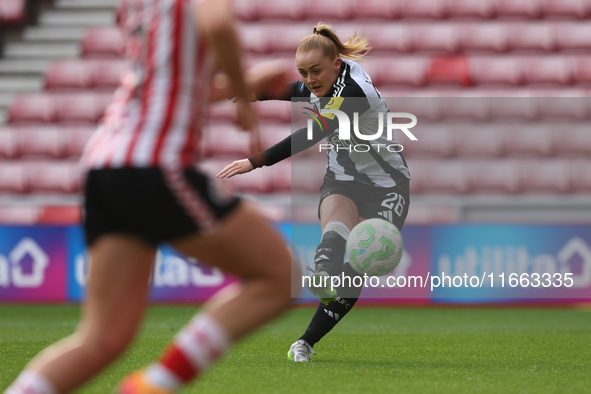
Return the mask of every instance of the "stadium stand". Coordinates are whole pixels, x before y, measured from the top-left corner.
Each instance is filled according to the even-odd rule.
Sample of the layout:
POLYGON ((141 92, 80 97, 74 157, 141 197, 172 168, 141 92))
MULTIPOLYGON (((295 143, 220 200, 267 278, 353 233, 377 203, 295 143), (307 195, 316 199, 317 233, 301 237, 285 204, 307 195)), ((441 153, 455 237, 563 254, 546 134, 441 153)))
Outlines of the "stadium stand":
MULTIPOLYGON (((374 49, 362 63, 374 82, 393 110, 413 113, 421 120, 415 129, 420 142, 412 142, 400 135, 413 178, 411 189, 414 194, 409 222, 439 222, 462 220, 460 205, 473 198, 493 198, 496 205, 503 196, 522 196, 525 205, 531 203, 530 197, 544 196, 579 197, 591 192, 590 168, 585 159, 591 155, 591 136, 587 124, 591 117, 591 61, 589 57, 591 29, 587 20, 591 13, 591 2, 584 0, 392 0, 342 1, 338 7, 325 0, 282 2, 270 0, 236 0, 237 14, 241 21, 241 37, 248 54, 248 65, 276 57, 292 61, 296 46, 318 20, 328 20, 342 36, 353 31, 367 35, 374 49), (453 206, 437 202, 441 196, 455 198, 453 206)), ((0 5, 0 31, 10 31, 0 62, 0 222, 15 223, 78 221, 79 211, 75 206, 80 185, 75 164, 127 66, 122 60, 123 40, 115 24, 115 0, 31 0, 1 0, 0 5), (31 200, 30 206, 23 206, 23 198, 31 200)), ((253 193, 274 218, 316 220, 317 193, 322 179, 313 178, 325 164, 313 148, 284 163, 220 183, 242 192, 253 193), (299 195, 303 204, 290 209, 286 196, 299 195)), ((231 161, 248 155, 247 135, 237 130, 235 109, 229 101, 210 107, 211 120, 202 137, 205 169, 213 175, 231 161)), ((288 102, 257 103, 263 146, 270 146, 289 134, 292 111, 288 102)), ((507 205, 517 200, 503 199, 507 205)))

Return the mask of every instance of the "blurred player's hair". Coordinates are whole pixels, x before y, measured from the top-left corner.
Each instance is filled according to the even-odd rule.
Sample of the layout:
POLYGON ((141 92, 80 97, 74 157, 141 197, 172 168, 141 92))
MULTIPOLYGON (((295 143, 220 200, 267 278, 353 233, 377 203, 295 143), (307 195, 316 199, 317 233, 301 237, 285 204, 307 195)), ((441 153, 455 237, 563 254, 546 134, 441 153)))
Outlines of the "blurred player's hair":
POLYGON ((303 38, 297 48, 297 52, 306 52, 310 50, 317 49, 323 50, 324 54, 332 59, 340 57, 352 60, 361 60, 371 49, 367 37, 364 36, 360 37, 354 32, 347 42, 343 43, 336 34, 332 26, 320 21, 314 28, 313 33, 303 38))

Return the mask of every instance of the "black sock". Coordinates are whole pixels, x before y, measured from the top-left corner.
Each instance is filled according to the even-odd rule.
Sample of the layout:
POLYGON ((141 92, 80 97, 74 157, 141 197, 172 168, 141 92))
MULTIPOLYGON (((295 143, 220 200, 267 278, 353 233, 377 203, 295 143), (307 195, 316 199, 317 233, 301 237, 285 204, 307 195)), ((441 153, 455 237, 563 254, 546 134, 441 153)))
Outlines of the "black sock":
POLYGON ((342 271, 346 244, 345 238, 335 231, 327 231, 322 236, 321 242, 318 246, 314 258, 315 268, 319 268, 320 270, 324 270, 330 275, 338 275, 342 271))
MULTIPOLYGON (((346 289, 346 293, 347 297, 338 296, 336 301, 333 301, 328 304, 319 303, 318 307, 304 334, 299 338, 304 340, 312 346, 316 343, 335 327, 335 326, 353 307, 357 301, 362 291, 362 286, 360 287, 350 287, 346 289)), ((345 263, 344 274, 352 277, 360 275, 351 269, 349 265, 345 263)))

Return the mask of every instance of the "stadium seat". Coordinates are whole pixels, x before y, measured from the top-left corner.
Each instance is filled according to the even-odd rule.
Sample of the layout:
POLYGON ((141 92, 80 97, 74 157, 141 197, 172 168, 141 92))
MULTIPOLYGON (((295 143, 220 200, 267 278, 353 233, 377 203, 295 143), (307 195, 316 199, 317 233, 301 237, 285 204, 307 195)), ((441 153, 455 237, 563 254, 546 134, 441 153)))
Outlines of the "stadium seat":
POLYGON ((66 136, 66 157, 76 158, 81 156, 86 145, 96 130, 96 128, 93 124, 89 126, 73 127, 62 128, 63 132, 66 136))
POLYGON ((14 206, 0 206, 0 225, 29 225, 38 223, 39 207, 33 206, 23 206, 18 205, 14 206))
MULTIPOLYGON (((442 159, 454 156, 455 152, 455 126, 445 125, 437 123, 432 123, 427 125, 421 124, 416 126, 416 135, 419 141, 403 141, 400 137, 396 140, 404 146, 403 154, 405 158, 428 158, 433 159, 440 158, 442 159)), ((413 128, 413 134, 415 131, 413 128)))
POLYGON ((523 83, 523 75, 522 64, 518 62, 512 57, 503 57, 480 56, 468 58, 470 76, 470 80, 476 85, 507 85, 516 86, 523 83))
POLYGON ((260 19, 275 19, 291 21, 304 19, 305 10, 304 8, 306 4, 302 1, 290 1, 262 0, 258 0, 258 11, 260 19))
MULTIPOLYGON (((268 27, 266 25, 255 24, 257 25, 249 24, 241 27, 239 36, 243 47, 248 52, 254 55, 263 55, 269 53, 271 50, 271 34, 276 34, 273 27, 268 27)), ((276 41, 283 45, 279 40, 276 41)))
POLYGON ((591 50, 591 41, 588 39, 591 35, 591 26, 587 23, 578 22, 580 23, 563 23, 559 24, 555 27, 554 32, 556 39, 556 46, 558 50, 586 54, 591 50))
POLYGON ((588 120, 591 115, 591 100, 587 97, 577 97, 569 95, 565 95, 564 97, 542 97, 536 98, 540 115, 540 117, 546 120, 559 120, 571 122, 588 120))
POLYGON ((445 0, 397 0, 399 3, 399 12, 402 18, 417 19, 443 19, 446 15, 445 4, 445 0))
POLYGON ((552 26, 548 24, 525 22, 527 23, 509 24, 505 26, 506 32, 508 39, 508 50, 516 52, 529 52, 534 53, 555 51, 556 46, 552 26))
POLYGON ((498 18, 508 18, 531 19, 541 18, 542 14, 542 8, 540 0, 522 0, 518 1, 510 0, 497 0, 496 5, 496 14, 498 18))
POLYGON ((44 94, 20 94, 14 98, 10 106, 8 116, 8 122, 12 124, 31 124, 48 123, 53 122, 55 118, 54 103, 57 96, 44 94))
POLYGON ((448 97, 437 99, 439 100, 443 117, 446 122, 464 122, 468 121, 473 122, 482 122, 490 118, 490 101, 493 100, 485 97, 474 97, 466 96, 454 97, 448 94, 448 97))
POLYGON ((520 176, 520 181, 523 193, 530 194, 556 194, 567 193, 571 190, 570 185, 570 176, 568 164, 566 160, 549 160, 527 159, 519 161, 518 165, 518 169, 520 176))
POLYGON ((498 125, 471 124, 460 126, 456 128, 455 137, 456 146, 455 150, 457 155, 467 157, 500 157, 503 153, 504 142, 503 125, 498 125))
POLYGON ((104 94, 81 93, 65 95, 56 103, 56 121, 65 124, 96 124, 102 116, 107 106, 112 99, 112 95, 104 94))
POLYGON ((52 127, 40 127, 38 128, 21 128, 17 136, 20 156, 25 157, 56 158, 64 157, 66 153, 66 134, 60 129, 52 127))
POLYGON ((552 156, 555 151, 554 140, 553 142, 555 126, 537 123, 529 124, 517 123, 503 126, 504 140, 504 146, 503 151, 508 156, 518 158, 529 157, 543 159, 552 156))
POLYGON ((80 223, 81 217, 81 211, 79 206, 63 205, 65 206, 47 206, 41 207, 40 211, 38 214, 37 223, 45 225, 57 225, 76 224, 80 223))
POLYGON ((81 180, 81 174, 78 161, 32 161, 25 164, 25 168, 28 185, 31 191, 37 193, 50 193, 71 194, 79 191, 81 180))
POLYGON ((578 18, 583 19, 589 17, 591 14, 591 3, 586 0, 563 0, 559 1, 555 0, 541 0, 543 14, 548 18, 578 18))
POLYGON ((244 158, 251 155, 250 142, 250 134, 239 129, 235 124, 227 123, 219 123, 209 123, 202 134, 203 153, 207 157, 215 156, 216 157, 233 157, 234 160, 244 158))
POLYGON ((459 30, 460 44, 461 50, 465 52, 484 53, 493 53, 504 52, 508 50, 508 42, 507 31, 504 24, 490 22, 485 24, 479 23, 472 23, 465 25, 459 30))
POLYGON ((93 72, 93 63, 76 60, 63 60, 52 62, 45 73, 44 80, 45 89, 55 91, 81 90, 90 88, 92 84, 93 72))
POLYGON ((573 59, 573 79, 575 83, 588 85, 591 84, 591 59, 586 56, 581 56, 573 59))
POLYGON ((26 10, 27 0, 3 0, 0 4, 0 26, 19 26, 25 23, 27 19, 27 12, 26 10))
POLYGON ((495 97, 487 99, 489 107, 489 112, 491 121, 505 123, 515 121, 532 121, 538 119, 539 115, 538 110, 538 101, 533 97, 508 97, 504 98, 500 97, 495 97))
POLYGON ((493 18, 495 11, 494 6, 495 2, 494 0, 446 0, 446 9, 447 13, 450 18, 467 18, 484 19, 493 18))
POLYGON ((400 16, 399 11, 399 5, 397 1, 371 0, 366 0, 362 2, 358 1, 354 2, 352 10, 355 19, 367 19, 372 21, 377 19, 390 20, 394 19, 400 16))
POLYGON ((18 147, 18 142, 17 138, 19 130, 18 128, 2 127, 0 130, 0 159, 11 159, 17 157, 19 152, 18 147))
POLYGON ((235 122, 237 121, 237 114, 236 105, 232 101, 228 100, 224 100, 216 103, 208 107, 208 114, 207 118, 212 121, 235 122))
POLYGON ((28 185, 26 179, 26 173, 23 165, 21 162, 13 161, 4 161, 0 163, 0 193, 24 193, 28 192, 28 185))
POLYGON ((462 160, 441 160, 425 159, 423 160, 409 160, 409 166, 412 175, 411 188, 411 192, 425 194, 462 194, 468 192, 468 184, 466 176, 466 168, 463 164, 462 160))
POLYGON ((128 69, 128 64, 124 61, 117 59, 115 60, 97 60, 93 62, 92 87, 96 90, 112 91, 119 86, 123 72, 128 69))
POLYGON ((287 101, 264 101, 255 103, 254 105, 262 123, 271 122, 278 122, 289 123, 291 120, 291 102, 287 101))
POLYGON ((358 1, 352 0, 339 0, 338 5, 331 1, 305 0, 301 0, 300 3, 304 3, 303 11, 304 11, 303 19, 333 22, 347 20, 355 16, 353 6, 358 1))
POLYGON ((264 171, 270 173, 271 179, 272 193, 290 193, 292 190, 292 159, 287 159, 276 164, 271 167, 262 169, 264 171))
POLYGON ((384 96, 389 109, 393 112, 404 112, 413 114, 422 121, 440 121, 443 117, 441 107, 442 99, 437 97, 392 97, 384 96))
POLYGON ((291 131, 291 127, 290 123, 282 123, 266 122, 258 126, 260 127, 261 143, 265 149, 277 143, 285 138, 290 135, 291 131))
POLYGON ((474 194, 491 194, 496 195, 501 194, 516 193, 520 192, 520 185, 519 174, 516 168, 515 162, 511 160, 466 160, 462 162, 467 174, 470 192, 474 194))
POLYGON ((408 28, 401 24, 389 24, 381 25, 373 24, 365 27, 365 30, 371 45, 377 53, 379 51, 389 54, 396 52, 404 53, 409 52, 413 49, 412 42, 412 37, 408 28))
POLYGON ((566 157, 580 156, 589 158, 591 155, 591 133, 588 124, 583 123, 578 125, 563 126, 560 129, 554 128, 555 135, 553 140, 555 149, 558 155, 566 157))
POLYGON ((460 56, 456 56, 452 57, 439 57, 431 58, 430 65, 427 72, 427 84, 448 84, 464 86, 468 86, 472 85, 471 75, 469 71, 467 58, 460 56))
POLYGON ((412 38, 412 49, 416 52, 425 53, 425 52, 444 55, 454 54, 458 51, 460 42, 457 27, 450 24, 419 24, 415 25, 408 25, 404 28, 409 29, 409 33, 412 38))
POLYGON ((371 59, 371 61, 376 61, 379 65, 377 75, 381 85, 394 85, 423 86, 426 84, 427 70, 429 60, 423 57, 403 57, 399 58, 379 58, 371 59))
MULTIPOLYGON (((312 34, 314 26, 312 23, 306 24, 299 23, 297 24, 288 25, 282 24, 267 24, 261 32, 262 36, 260 41, 266 41, 268 46, 267 50, 274 54, 278 52, 289 54, 294 57, 297 48, 301 40, 306 36, 312 34)), ((291 61, 293 62, 293 57, 291 61)))
POLYGON ((234 0, 234 9, 238 19, 245 21, 253 21, 258 19, 259 17, 258 7, 258 3, 253 0, 234 0))
POLYGON ((123 56, 124 52, 124 42, 122 33, 117 27, 91 27, 86 30, 81 42, 81 56, 87 58, 119 58, 123 56))
POLYGON ((591 194, 591 162, 587 159, 580 159, 568 160, 568 170, 571 176, 571 187, 573 193, 582 194, 588 195, 591 194))
POLYGON ((524 73, 524 83, 530 85, 567 85, 573 82, 573 65, 570 58, 560 57, 549 57, 528 56, 521 58, 522 69, 528 71, 524 73))
POLYGON ((312 159, 291 159, 291 189, 292 193, 310 193, 319 194, 326 170, 326 159, 325 157, 312 159))

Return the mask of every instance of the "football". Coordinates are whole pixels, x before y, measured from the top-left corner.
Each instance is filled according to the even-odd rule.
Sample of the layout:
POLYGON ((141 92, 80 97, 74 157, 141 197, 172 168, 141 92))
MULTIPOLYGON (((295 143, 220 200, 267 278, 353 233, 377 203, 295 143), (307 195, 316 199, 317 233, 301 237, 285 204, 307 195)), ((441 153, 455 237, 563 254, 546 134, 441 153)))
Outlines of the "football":
POLYGON ((356 272, 370 276, 382 276, 387 274, 393 270, 400 262, 403 250, 403 239, 398 229, 391 223, 383 219, 373 218, 364 221, 355 226, 351 231, 346 244, 347 261, 356 272))

